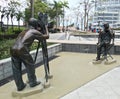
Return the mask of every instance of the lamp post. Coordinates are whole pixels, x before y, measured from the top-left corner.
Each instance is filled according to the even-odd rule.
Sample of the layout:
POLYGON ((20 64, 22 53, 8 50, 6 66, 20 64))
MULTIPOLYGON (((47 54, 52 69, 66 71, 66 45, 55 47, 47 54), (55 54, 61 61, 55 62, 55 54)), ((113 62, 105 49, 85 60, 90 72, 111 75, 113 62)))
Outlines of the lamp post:
POLYGON ((31 16, 33 19, 34 15, 34 0, 30 0, 31 8, 31 16))
POLYGON ((65 10, 63 6, 63 28, 62 30, 64 33, 65 29, 64 20, 65 14, 65 10))

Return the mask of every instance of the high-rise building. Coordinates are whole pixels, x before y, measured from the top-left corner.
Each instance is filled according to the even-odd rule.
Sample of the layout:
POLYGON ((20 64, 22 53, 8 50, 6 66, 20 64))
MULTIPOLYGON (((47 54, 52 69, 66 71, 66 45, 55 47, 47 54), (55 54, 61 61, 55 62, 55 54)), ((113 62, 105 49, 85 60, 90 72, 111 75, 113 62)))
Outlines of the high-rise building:
POLYGON ((95 14, 93 20, 94 18, 93 22, 94 20, 94 23, 100 23, 98 22, 102 23, 107 22, 112 26, 110 27, 115 27, 116 24, 120 24, 120 0, 97 0, 96 5, 95 14))

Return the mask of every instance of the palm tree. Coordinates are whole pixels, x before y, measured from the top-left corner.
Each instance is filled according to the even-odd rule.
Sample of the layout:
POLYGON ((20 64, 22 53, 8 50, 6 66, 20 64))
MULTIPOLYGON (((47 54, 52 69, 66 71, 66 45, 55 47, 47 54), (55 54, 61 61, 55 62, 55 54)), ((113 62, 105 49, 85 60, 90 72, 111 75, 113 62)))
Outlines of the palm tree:
POLYGON ((58 26, 58 19, 60 14, 62 14, 62 5, 61 1, 56 2, 58 1, 54 1, 53 8, 53 10, 56 14, 56 29, 58 26))
MULTIPOLYGON (((5 8, 4 6, 2 10, 0 10, 1 14, 1 21, 3 24, 3 19, 5 15, 5 8)), ((3 28, 1 23, 1 25, 1 31, 3 28)))
POLYGON ((34 16, 36 19, 38 16, 38 12, 43 12, 44 13, 49 11, 47 11, 48 9, 48 5, 44 2, 41 1, 43 0, 35 0, 34 2, 34 9, 33 6, 32 7, 31 9, 31 7, 33 0, 29 0, 27 3, 28 7, 26 8, 24 13, 25 15, 25 22, 28 22, 29 18, 34 16), (34 15, 31 15, 31 13, 33 13, 34 11, 34 15), (33 9, 35 11, 30 10, 33 9))
POLYGON ((23 13, 21 11, 17 11, 19 12, 15 14, 18 22, 18 27, 20 31, 20 19, 24 18, 23 17, 23 13))
POLYGON ((43 0, 36 0, 34 3, 34 9, 35 9, 34 13, 34 17, 38 17, 38 12, 46 13, 47 12, 48 14, 48 4, 44 2, 41 1, 43 0))
MULTIPOLYGON (((58 26, 58 21, 60 17, 61 14, 64 18, 64 8, 70 8, 68 6, 68 2, 66 1, 62 1, 64 2, 60 1, 56 2, 58 1, 54 1, 54 3, 50 5, 54 6, 53 7, 52 10, 54 11, 52 12, 57 14, 55 14, 56 22, 56 29, 58 26)), ((63 21, 63 23, 64 23, 64 22, 63 21)), ((53 14, 53 15, 54 15, 54 14, 53 14)))
POLYGON ((17 7, 21 6, 20 5, 20 3, 16 1, 10 1, 10 3, 8 3, 8 9, 10 10, 10 14, 12 26, 12 32, 13 30, 13 18, 15 15, 17 10, 18 11, 19 11, 17 7))
POLYGON ((10 14, 12 26, 12 32, 14 30, 13 25, 13 18, 15 15, 16 14, 14 9, 11 9, 11 13, 10 14))
POLYGON ((6 10, 6 13, 5 14, 7 18, 7 28, 8 30, 8 26, 9 20, 10 10, 6 10))

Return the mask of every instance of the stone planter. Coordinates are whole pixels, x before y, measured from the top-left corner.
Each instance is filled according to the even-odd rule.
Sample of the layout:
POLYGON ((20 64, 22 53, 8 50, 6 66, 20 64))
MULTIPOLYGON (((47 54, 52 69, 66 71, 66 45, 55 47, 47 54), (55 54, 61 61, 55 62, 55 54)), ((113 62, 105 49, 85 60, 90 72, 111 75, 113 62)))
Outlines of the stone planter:
MULTIPOLYGON (((1 81, 7 78, 12 76, 13 75, 12 70, 11 58, 7 58, 7 59, 0 60, 0 81, 1 81)), ((48 46, 48 57, 50 58, 54 56, 54 55, 62 50, 62 48, 61 44, 53 44, 55 45, 48 46)), ((42 50, 43 49, 39 49, 38 56, 37 57, 36 64, 37 64, 43 61, 42 50)), ((36 51, 35 49, 34 51, 32 51, 30 52, 33 58, 35 57, 36 51)), ((25 69, 24 65, 23 67, 23 71, 25 69)))

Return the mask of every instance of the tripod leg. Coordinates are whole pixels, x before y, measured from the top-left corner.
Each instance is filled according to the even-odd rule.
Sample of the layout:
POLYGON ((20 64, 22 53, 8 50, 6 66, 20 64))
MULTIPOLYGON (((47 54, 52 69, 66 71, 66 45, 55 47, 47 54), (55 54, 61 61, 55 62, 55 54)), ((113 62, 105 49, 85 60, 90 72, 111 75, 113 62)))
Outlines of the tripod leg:
POLYGON ((113 58, 109 52, 108 53, 108 54, 111 58, 112 60, 113 58))
POLYGON ((38 45, 35 57, 34 62, 35 63, 37 58, 39 47, 40 49, 40 42, 39 40, 38 45))
POLYGON ((49 64, 48 53, 46 40, 44 40, 44 48, 46 61, 46 65, 48 70, 49 75, 50 73, 49 64))
POLYGON ((108 54, 111 58, 112 60, 113 58, 110 53, 111 52, 109 52, 113 45, 112 43, 108 48, 108 54))
POLYGON ((48 61, 47 50, 46 51, 47 47, 45 40, 41 40, 43 41, 40 43, 42 43, 42 47, 43 57, 44 66, 45 70, 45 74, 46 82, 48 82, 48 80, 49 68, 48 61))

